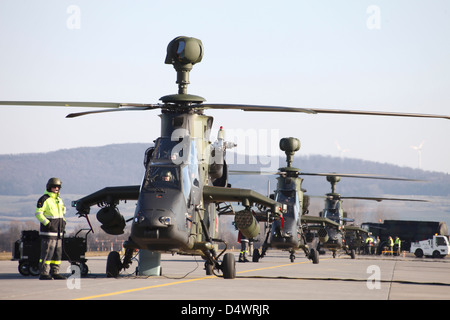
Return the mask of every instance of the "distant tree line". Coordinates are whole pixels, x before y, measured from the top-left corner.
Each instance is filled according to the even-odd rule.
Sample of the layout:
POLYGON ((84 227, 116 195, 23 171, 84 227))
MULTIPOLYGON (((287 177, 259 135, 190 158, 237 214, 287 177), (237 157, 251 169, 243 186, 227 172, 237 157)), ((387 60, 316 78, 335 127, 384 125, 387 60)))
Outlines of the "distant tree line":
MULTIPOLYGON (((131 144, 117 144, 100 147, 89 147, 59 150, 54 152, 11 155, 0 155, 0 195, 22 195, 39 194, 43 192, 48 178, 55 176, 61 178, 63 185, 62 192, 66 194, 88 194, 108 186, 141 184, 144 173, 143 161, 145 152, 149 145, 142 143, 131 144)), ((338 188, 346 192, 352 192, 356 191, 374 194, 382 192, 386 194, 397 194, 450 196, 450 175, 438 172, 431 172, 388 164, 356 159, 351 159, 317 155, 306 156, 295 155, 293 165, 305 172, 333 172, 356 173, 369 173, 428 180, 427 184, 421 183, 389 182, 388 181, 357 179, 342 179, 338 188)), ((307 176, 304 183, 309 192, 328 192, 328 186, 325 178, 311 177, 307 176)), ((262 191, 266 192, 265 182, 269 176, 260 177, 246 176, 231 176, 230 181, 237 185, 247 181, 252 182, 262 191)), ((232 166, 237 169, 248 170, 259 170, 262 165, 252 164, 232 166)), ((284 156, 280 156, 278 162, 280 166, 284 166, 285 162, 284 156)), ((238 157, 230 151, 228 157, 238 157)), ((273 176, 273 185, 277 182, 273 176)))

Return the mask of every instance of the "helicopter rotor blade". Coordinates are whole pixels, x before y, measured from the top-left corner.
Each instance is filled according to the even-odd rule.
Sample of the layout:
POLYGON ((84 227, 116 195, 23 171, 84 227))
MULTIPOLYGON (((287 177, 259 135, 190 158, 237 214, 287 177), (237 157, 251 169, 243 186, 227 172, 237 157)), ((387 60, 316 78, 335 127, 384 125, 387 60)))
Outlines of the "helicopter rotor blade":
POLYGON ((228 173, 234 175, 270 175, 281 174, 281 172, 277 172, 259 171, 252 171, 234 170, 229 170, 228 173))
MULTIPOLYGON (((365 174, 357 174, 335 173, 315 173, 299 172, 299 171, 294 173, 299 175, 320 176, 330 176, 343 177, 360 178, 375 179, 390 180, 405 181, 422 182, 426 182, 426 180, 412 179, 407 178, 391 177, 381 175, 365 174)), ((282 172, 254 171, 230 170, 229 173, 235 175, 272 175, 276 174, 281 175, 286 175, 288 172, 282 172)))
POLYGON ((73 118, 86 115, 93 114, 104 113, 122 111, 135 111, 150 110, 155 109, 161 107, 158 105, 152 105, 154 106, 149 106, 141 107, 139 106, 126 108, 114 109, 99 110, 82 112, 75 113, 71 113, 66 116, 66 118, 73 118))
POLYGON ((278 106, 251 105, 231 104, 202 104, 198 106, 205 109, 233 109, 247 111, 252 111, 275 112, 298 112, 312 114, 317 113, 313 110, 308 108, 298 108, 278 106))
MULTIPOLYGON (((303 108, 279 106, 257 105, 229 104, 200 104, 193 106, 193 108, 212 109, 233 109, 247 111, 278 112, 298 112, 310 114, 316 114, 320 113, 335 114, 362 115, 388 116, 407 117, 437 118, 450 119, 450 116, 445 115, 410 113, 396 112, 374 111, 353 110, 333 109, 303 108)), ((158 104, 144 104, 122 103, 98 102, 67 102, 45 101, 0 101, 0 105, 21 106, 51 106, 74 107, 95 107, 108 108, 133 107, 149 107, 149 109, 153 109, 162 106, 158 104)))
POLYGON ((380 175, 366 174, 357 174, 335 173, 311 173, 299 172, 300 175, 321 176, 329 176, 342 177, 361 178, 374 179, 391 180, 404 181, 425 182, 425 180, 413 179, 396 177, 392 177, 380 175))
POLYGON ((342 199, 346 199, 365 200, 373 200, 379 202, 386 200, 391 201, 405 201, 424 202, 430 202, 429 200, 417 199, 400 198, 396 198, 376 197, 366 197, 348 196, 343 196, 339 197, 342 199))
POLYGON ((450 119, 450 116, 446 115, 425 114, 415 113, 392 112, 378 111, 351 110, 337 109, 302 108, 278 106, 256 105, 225 104, 201 104, 198 106, 207 109, 236 109, 246 111, 255 111, 278 112, 299 112, 311 114, 317 114, 321 113, 334 114, 362 115, 385 116, 410 117, 437 118, 450 119))
POLYGON ((0 105, 23 106, 36 106, 59 107, 80 107, 103 108, 113 108, 113 109, 90 111, 83 112, 77 113, 72 113, 66 116, 66 118, 73 118, 81 116, 90 114, 103 113, 115 111, 145 110, 159 108, 162 106, 159 104, 125 103, 105 102, 78 102, 56 101, 0 101, 0 105))
POLYGON ((77 102, 55 101, 0 101, 0 105, 21 106, 37 106, 60 107, 88 107, 109 108, 118 108, 126 104, 107 102, 77 102))
POLYGON ((413 113, 394 112, 374 111, 352 110, 329 109, 320 109, 312 108, 310 109, 316 113, 338 114, 361 115, 365 115, 386 116, 409 117, 433 118, 450 119, 450 116, 446 115, 427 114, 413 113))

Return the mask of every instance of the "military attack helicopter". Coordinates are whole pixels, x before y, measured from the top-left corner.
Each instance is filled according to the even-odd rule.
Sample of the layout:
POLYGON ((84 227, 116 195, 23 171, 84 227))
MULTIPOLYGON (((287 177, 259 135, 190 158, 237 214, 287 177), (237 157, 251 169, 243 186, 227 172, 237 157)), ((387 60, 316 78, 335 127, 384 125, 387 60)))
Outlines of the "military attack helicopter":
MULTIPOLYGON (((331 185, 331 193, 327 193, 325 197, 325 205, 324 210, 320 212, 318 219, 309 220, 305 219, 304 221, 310 223, 314 222, 317 224, 309 226, 310 230, 316 230, 319 237, 319 241, 316 248, 319 252, 322 247, 331 251, 334 259, 338 250, 342 250, 353 259, 355 259, 355 249, 359 244, 368 231, 358 226, 351 225, 347 225, 348 222, 354 222, 354 219, 347 218, 347 215, 343 208, 343 199, 370 200, 380 202, 385 200, 396 201, 428 202, 427 200, 417 199, 379 197, 342 196, 336 192, 336 186, 342 176, 339 175, 327 175, 326 178, 331 185), (320 220, 322 219, 326 219, 326 223, 320 220)), ((420 180, 383 177, 366 177, 373 179, 380 179, 412 181, 422 181, 420 180)))
POLYGON ((286 211, 280 219, 270 221, 270 217, 264 220, 264 214, 255 213, 258 221, 265 221, 268 229, 261 251, 255 248, 252 258, 253 262, 257 262, 265 255, 268 248, 278 249, 289 252, 291 262, 295 261, 295 252, 302 249, 307 257, 315 264, 319 264, 319 250, 323 247, 334 250, 338 248, 347 251, 348 249, 344 242, 345 231, 355 233, 368 232, 356 226, 343 226, 352 219, 344 218, 341 203, 336 200, 344 198, 375 200, 379 201, 386 200, 423 201, 406 199, 361 197, 342 197, 335 192, 335 184, 343 177, 409 181, 417 181, 419 180, 364 174, 320 173, 301 172, 298 168, 292 168, 293 156, 300 148, 300 141, 296 138, 290 137, 280 139, 279 148, 286 153, 286 167, 279 168, 277 172, 244 171, 230 170, 230 174, 274 174, 279 175, 276 189, 274 194, 269 196, 276 201, 287 206, 286 211), (303 179, 300 175, 309 176, 326 176, 328 181, 332 182, 332 193, 327 194, 326 206, 322 216, 308 216, 309 197, 302 187, 303 179), (314 236, 317 232, 318 237, 314 236), (317 237, 319 241, 315 241, 317 237))
POLYGON ((307 258, 311 260, 315 264, 319 263, 319 256, 316 250, 307 246, 311 239, 307 237, 308 231, 307 226, 301 223, 301 217, 307 211, 309 199, 304 193, 302 186, 303 179, 299 177, 300 173, 298 169, 291 167, 294 153, 300 149, 300 141, 295 138, 281 138, 279 145, 281 150, 285 151, 287 166, 282 168, 277 172, 244 171, 230 170, 230 174, 279 174, 276 191, 269 196, 278 202, 286 205, 286 210, 282 217, 276 221, 267 216, 258 212, 256 214, 258 221, 265 222, 267 231, 264 242, 261 247, 261 253, 258 249, 254 249, 252 257, 252 262, 257 262, 265 256, 267 249, 271 248, 285 251, 289 251, 292 263, 295 258, 295 251, 302 250, 307 258))
POLYGON ((190 72, 195 64, 201 62, 204 51, 202 42, 196 38, 186 37, 177 37, 168 44, 165 64, 172 64, 177 73, 178 93, 160 97, 161 103, 152 104, 138 103, 27 101, 0 101, 0 105, 52 106, 69 107, 94 107, 103 109, 69 114, 67 119, 92 114, 118 111, 161 110, 161 136, 155 140, 155 146, 148 149, 145 154, 144 163, 146 170, 141 186, 129 186, 107 187, 73 202, 79 216, 88 217, 91 206, 98 205, 102 206, 97 216, 105 232, 115 235, 123 233, 126 222, 117 207, 121 200, 138 200, 131 227, 130 237, 124 244, 125 254, 122 259, 117 251, 109 254, 107 265, 107 273, 116 277, 121 270, 129 267, 135 250, 148 250, 156 252, 176 252, 182 254, 200 254, 206 261, 206 273, 223 272, 224 278, 235 278, 235 261, 232 253, 217 252, 218 234, 220 204, 228 202, 241 202, 245 209, 235 213, 236 226, 244 234, 252 236, 259 231, 255 217, 251 213, 251 207, 255 204, 266 209, 274 221, 281 220, 284 209, 279 203, 252 190, 231 188, 227 182, 228 169, 225 159, 225 152, 229 145, 219 137, 216 143, 210 144, 210 134, 213 118, 204 114, 205 109, 219 109, 270 112, 297 112, 311 114, 323 113, 342 114, 439 118, 450 119, 450 116, 389 112, 299 108, 275 106, 224 104, 206 104, 204 98, 187 93, 190 72))

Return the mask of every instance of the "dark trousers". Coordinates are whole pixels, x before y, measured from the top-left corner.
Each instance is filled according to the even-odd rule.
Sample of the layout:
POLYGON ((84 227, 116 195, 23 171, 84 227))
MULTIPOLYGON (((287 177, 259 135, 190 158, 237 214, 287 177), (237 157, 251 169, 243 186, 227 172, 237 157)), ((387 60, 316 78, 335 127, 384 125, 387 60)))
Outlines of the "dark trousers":
POLYGON ((41 237, 41 254, 39 263, 41 275, 58 274, 61 262, 62 256, 62 239, 51 238, 47 237, 41 237))

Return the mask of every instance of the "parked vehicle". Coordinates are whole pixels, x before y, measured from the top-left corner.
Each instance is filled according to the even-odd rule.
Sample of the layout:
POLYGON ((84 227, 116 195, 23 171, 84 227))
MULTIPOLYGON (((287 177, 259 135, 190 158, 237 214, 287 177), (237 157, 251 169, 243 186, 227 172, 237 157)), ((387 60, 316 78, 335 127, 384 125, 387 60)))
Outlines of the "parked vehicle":
POLYGON ((410 252, 415 254, 416 257, 420 258, 424 256, 429 257, 438 258, 442 258, 449 254, 450 249, 449 242, 446 236, 435 235, 432 239, 425 240, 411 243, 410 252))

